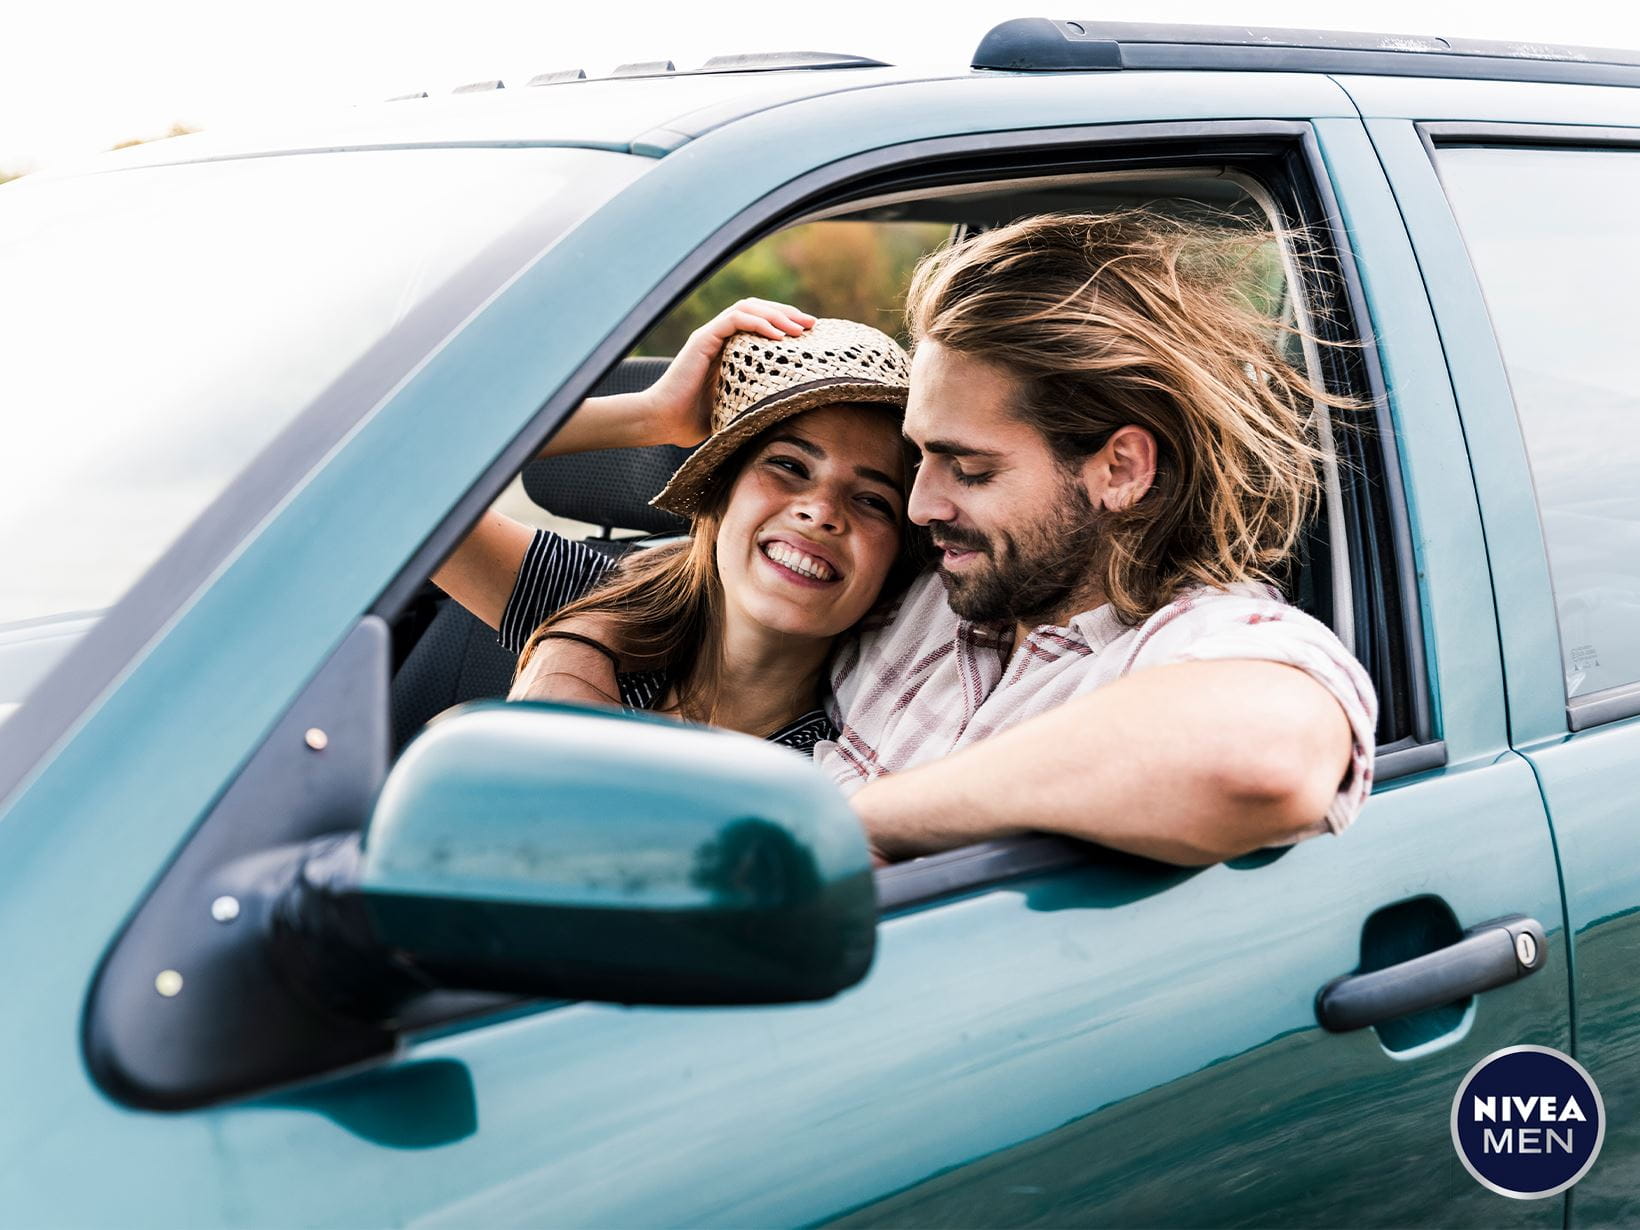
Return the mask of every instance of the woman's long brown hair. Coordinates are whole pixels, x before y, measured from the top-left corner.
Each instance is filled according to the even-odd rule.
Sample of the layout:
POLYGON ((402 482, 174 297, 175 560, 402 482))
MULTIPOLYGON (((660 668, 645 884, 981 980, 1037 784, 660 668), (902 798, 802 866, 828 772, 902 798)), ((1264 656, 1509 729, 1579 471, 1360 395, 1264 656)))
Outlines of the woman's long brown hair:
MULTIPOLYGON (((719 468, 701 504, 686 541, 628 553, 595 589, 562 607, 532 632, 520 653, 515 680, 544 636, 554 628, 581 618, 595 618, 600 635, 628 671, 664 669, 677 696, 681 717, 711 723, 716 711, 722 668, 723 591, 716 560, 716 541, 734 482, 770 432, 791 422, 785 419, 746 443, 719 468)), ((896 599, 930 557, 924 536, 906 521, 903 525, 901 549, 874 610, 896 599)), ((896 413, 894 409, 880 405, 861 405, 861 412, 896 413)), ((904 473, 911 473, 908 457, 904 473)))

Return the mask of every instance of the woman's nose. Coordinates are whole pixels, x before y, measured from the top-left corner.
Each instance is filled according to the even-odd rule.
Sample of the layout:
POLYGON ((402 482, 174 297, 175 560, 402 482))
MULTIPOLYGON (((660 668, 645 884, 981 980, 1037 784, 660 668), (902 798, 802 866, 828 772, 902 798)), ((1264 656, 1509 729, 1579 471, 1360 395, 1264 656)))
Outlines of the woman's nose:
POLYGON ((837 501, 822 493, 814 492, 806 495, 796 503, 794 510, 796 517, 803 522, 831 532, 836 532, 840 527, 841 519, 837 511, 838 505, 837 501))

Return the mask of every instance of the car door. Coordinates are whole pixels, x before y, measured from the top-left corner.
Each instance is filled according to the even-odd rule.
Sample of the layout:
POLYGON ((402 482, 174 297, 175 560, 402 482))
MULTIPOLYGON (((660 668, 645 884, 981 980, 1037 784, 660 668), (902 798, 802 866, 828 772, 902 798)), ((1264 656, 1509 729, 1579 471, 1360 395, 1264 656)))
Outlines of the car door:
POLYGON ((1571 1193, 1574 1223, 1627 1224, 1636 1216, 1640 1140, 1634 1127, 1640 1090, 1632 1059, 1640 1029, 1633 993, 1640 899, 1640 630, 1640 438, 1632 369, 1633 310, 1626 288, 1640 269, 1631 205, 1640 180, 1640 108, 1627 90, 1525 87, 1509 93, 1494 87, 1403 99, 1400 112, 1424 122, 1389 117, 1371 122, 1414 231, 1452 359, 1493 558, 1514 742, 1531 763, 1547 800, 1563 872, 1575 965, 1575 1052, 1601 1089, 1610 1123, 1600 1160, 1571 1193))
POLYGON ((1564 947, 1553 849, 1531 767, 1508 747, 1496 622, 1474 489, 1454 462, 1467 455, 1422 283, 1378 161, 1346 99, 1324 78, 997 78, 858 91, 694 135, 504 288, 303 485, 21 793, 0 825, 0 928, 37 939, 0 952, 9 987, 30 1012, 7 1023, 6 1080, 31 1115, 7 1117, 0 1164, 11 1206, 54 1221, 241 1224, 1072 1223, 1464 1222, 1545 1224, 1561 1218, 1559 1201, 1506 1205, 1474 1184, 1448 1151, 1447 1114, 1460 1076, 1483 1055, 1506 1044, 1570 1045, 1564 947), (1349 833, 1195 872, 1041 844, 967 851, 884 876, 878 960, 863 984, 824 1004, 695 1010, 538 1003, 418 1028, 390 1061, 203 1109, 164 1113, 121 1105, 87 1077, 76 1028, 96 961, 279 712, 367 611, 390 612, 580 395, 680 291, 742 238, 857 176, 905 176, 942 158, 1106 147, 1140 158, 1183 141, 1232 163, 1251 141, 1286 158, 1342 253, 1393 431, 1365 433, 1389 451, 1367 530, 1390 606, 1360 634, 1400 640, 1410 728, 1383 752, 1377 794, 1349 833), (1537 918, 1547 933, 1547 965, 1537 974, 1417 1015, 1334 1034, 1317 1024, 1316 993, 1335 978, 1455 944, 1466 929, 1513 914, 1537 918), (248 699, 232 683, 249 659, 264 693, 248 699))

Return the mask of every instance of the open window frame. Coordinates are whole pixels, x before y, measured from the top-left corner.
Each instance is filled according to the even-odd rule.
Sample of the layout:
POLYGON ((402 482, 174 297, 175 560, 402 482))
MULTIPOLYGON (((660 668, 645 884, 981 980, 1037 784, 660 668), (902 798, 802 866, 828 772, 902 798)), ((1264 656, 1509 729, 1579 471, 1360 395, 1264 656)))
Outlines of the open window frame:
MULTIPOLYGON (((1335 621, 1379 688, 1381 711, 1376 781, 1382 782, 1444 765, 1446 752, 1435 730, 1406 503, 1382 374, 1369 334, 1365 298, 1311 126, 1298 121, 1203 121, 993 133, 908 143, 849 159, 800 177, 725 224, 655 288, 554 395, 473 487, 379 599, 372 612, 392 622, 435 568, 606 372, 629 354, 650 328, 716 269, 748 247, 795 224, 856 213, 876 202, 1037 181, 1211 170, 1236 177, 1265 209, 1275 230, 1290 238, 1284 256, 1289 287, 1302 307, 1297 323, 1323 343, 1305 346, 1311 374, 1328 389, 1359 399, 1367 406, 1355 425, 1329 433, 1336 463, 1328 467, 1326 514, 1332 557, 1330 592, 1344 603, 1344 618, 1335 621)), ((984 843, 886 868, 877 877, 880 908, 885 914, 1011 879, 1111 855, 1089 844, 1040 835, 984 843)))

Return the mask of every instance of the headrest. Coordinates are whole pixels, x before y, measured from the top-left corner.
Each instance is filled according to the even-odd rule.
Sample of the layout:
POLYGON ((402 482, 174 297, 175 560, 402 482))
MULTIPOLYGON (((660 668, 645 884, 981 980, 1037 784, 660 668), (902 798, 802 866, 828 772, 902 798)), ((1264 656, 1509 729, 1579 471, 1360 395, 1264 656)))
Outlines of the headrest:
MULTIPOLYGON (((521 477, 526 491, 534 502, 553 515, 604 527, 641 531, 648 534, 679 533, 688 528, 685 520, 648 504, 693 450, 665 445, 642 448, 602 450, 537 460, 526 466, 521 477)), ((592 391, 591 397, 641 391, 658 380, 671 361, 666 358, 634 358, 621 361, 592 391)))

